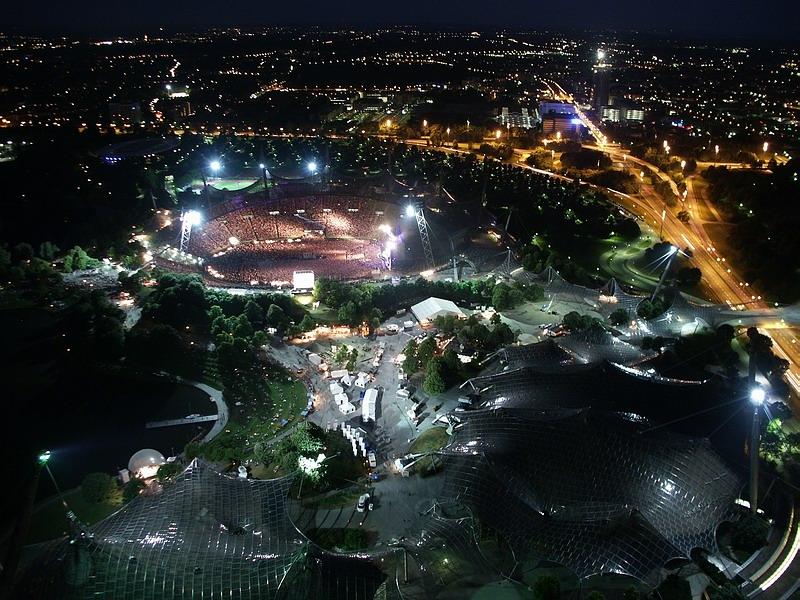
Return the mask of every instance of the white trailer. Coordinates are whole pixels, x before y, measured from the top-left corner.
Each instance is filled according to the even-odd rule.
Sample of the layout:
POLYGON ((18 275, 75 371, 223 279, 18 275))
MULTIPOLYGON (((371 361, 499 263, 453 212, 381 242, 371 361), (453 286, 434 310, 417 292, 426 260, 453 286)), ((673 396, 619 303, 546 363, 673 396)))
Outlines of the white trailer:
POLYGON ((366 423, 367 422, 376 420, 376 409, 378 392, 376 388, 371 388, 366 391, 362 404, 362 421, 366 423))

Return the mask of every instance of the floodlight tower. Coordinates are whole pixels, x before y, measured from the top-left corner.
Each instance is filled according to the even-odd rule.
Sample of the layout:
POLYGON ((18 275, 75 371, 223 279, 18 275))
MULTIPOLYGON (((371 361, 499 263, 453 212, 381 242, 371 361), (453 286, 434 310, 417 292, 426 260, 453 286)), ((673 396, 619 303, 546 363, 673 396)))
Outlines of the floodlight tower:
POLYGON ((666 278, 666 276, 679 250, 676 246, 672 245, 670 247, 668 260, 663 272, 657 285, 653 293, 651 298, 651 302, 655 300, 666 278))
POLYGON ((433 269, 435 265, 431 244, 429 237, 428 227, 426 219, 424 215, 424 205, 421 201, 417 201, 406 206, 405 214, 410 217, 415 215, 425 256, 429 268, 433 269))
POLYGON ((202 220, 202 217, 200 212, 196 210, 188 210, 183 213, 181 217, 181 225, 180 252, 186 252, 191 234, 192 228, 200 224, 202 220))
POLYGON ((759 456, 760 432, 760 414, 761 408, 766 398, 766 393, 763 388, 756 386, 750 390, 750 399, 753 409, 749 449, 750 467, 750 480, 749 484, 750 500, 750 509, 753 514, 757 513, 758 493, 758 478, 759 456))

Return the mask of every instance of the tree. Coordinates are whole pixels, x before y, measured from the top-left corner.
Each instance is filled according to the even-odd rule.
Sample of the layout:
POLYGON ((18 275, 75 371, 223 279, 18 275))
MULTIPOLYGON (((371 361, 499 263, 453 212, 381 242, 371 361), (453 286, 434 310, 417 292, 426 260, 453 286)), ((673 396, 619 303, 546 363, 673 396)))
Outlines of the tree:
POLYGON ((536 600, 559 600, 560 596, 560 586, 558 578, 550 575, 546 575, 537 578, 534 582, 533 586, 534 596, 536 600))
POLYGON ((244 308, 244 314, 249 322, 251 324, 255 327, 263 326, 264 320, 264 313, 262 307, 252 300, 248 300, 244 308))
POLYGON ((492 294, 492 304, 495 310, 500 311, 508 308, 509 302, 509 286, 503 283, 498 283, 494 288, 492 294))
POLYGON ((146 487, 144 481, 135 477, 129 480, 127 484, 123 487, 122 497, 123 501, 127 503, 137 497, 141 491, 146 487))
POLYGON ((628 587, 623 591, 623 600, 639 600, 641 596, 639 589, 632 585, 628 587))
POLYGON ((314 319, 310 314, 305 314, 299 325, 301 331, 310 331, 316 328, 316 323, 314 319))
POLYGON ((247 340, 252 336, 254 332, 253 327, 245 314, 241 314, 236 318, 232 333, 233 333, 234 337, 247 340))
POLYGON ((305 421, 303 421, 295 427, 290 437, 292 446, 301 454, 311 456, 315 456, 324 448, 319 429, 305 421))
POLYGON ((358 357, 358 350, 354 347, 350 352, 348 356, 346 367, 347 371, 355 371, 358 357))
POLYGON ((358 324, 359 320, 359 315, 358 308, 354 301, 348 301, 339 308, 337 315, 339 321, 350 326, 354 326, 358 324))
POLYGON ((443 393, 446 389, 445 381, 442 376, 441 358, 432 358, 428 363, 426 376, 423 384, 423 388, 427 394, 434 396, 443 393))
POLYGON ((116 485, 112 477, 105 473, 97 472, 87 474, 81 485, 81 495, 87 502, 96 504, 108 500, 112 495, 116 489, 116 485))
POLYGON ((252 343, 256 348, 260 348, 267 345, 267 343, 270 341, 266 332, 262 330, 257 330, 253 335, 252 339, 252 343))
POLYGON ((266 324, 280 331, 283 331, 288 323, 288 318, 283 308, 273 303, 268 308, 266 316, 266 324))
POLYGON ((404 359, 402 367, 406 374, 410 375, 416 372, 419 368, 419 363, 417 357, 417 344, 416 340, 412 338, 405 347, 404 352, 405 359, 404 359))
POLYGON ((285 453, 281 455, 279 462, 280 466, 284 473, 288 474, 294 472, 298 467, 298 453, 294 451, 290 451, 285 453))
POLYGON ((696 285, 701 281, 702 273, 699 268, 683 267, 678 271, 676 276, 679 282, 686 285, 696 285))
POLYGON ((160 466, 157 472, 156 477, 160 483, 164 483, 170 480, 183 471, 183 466, 175 462, 170 463, 166 463, 160 466))
POLYGON ((748 513, 734 524, 731 539, 732 546, 738 550, 742 550, 751 554, 766 545, 769 528, 769 524, 759 516, 748 513))
POLYGON ((620 308, 613 311, 609 316, 609 321, 612 325, 617 326, 621 325, 627 322, 629 318, 629 315, 627 310, 623 308, 620 308))
POLYGON ((436 349, 436 341, 434 337, 430 336, 421 342, 419 345, 416 352, 416 357, 419 365, 427 365, 433 356, 436 349))

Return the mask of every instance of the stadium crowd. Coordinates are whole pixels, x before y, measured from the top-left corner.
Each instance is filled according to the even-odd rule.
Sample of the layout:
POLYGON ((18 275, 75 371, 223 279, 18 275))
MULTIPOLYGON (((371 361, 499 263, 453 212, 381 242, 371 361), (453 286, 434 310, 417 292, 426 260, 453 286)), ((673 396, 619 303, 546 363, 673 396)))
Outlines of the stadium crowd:
POLYGON ((363 197, 319 194, 264 202, 249 201, 245 206, 241 201, 229 204, 232 209, 201 225, 193 231, 189 246, 191 255, 207 258, 207 276, 229 282, 234 281, 256 285, 291 281, 294 270, 310 270, 340 279, 357 279, 376 275, 385 264, 381 254, 379 225, 397 220, 398 207, 363 197))

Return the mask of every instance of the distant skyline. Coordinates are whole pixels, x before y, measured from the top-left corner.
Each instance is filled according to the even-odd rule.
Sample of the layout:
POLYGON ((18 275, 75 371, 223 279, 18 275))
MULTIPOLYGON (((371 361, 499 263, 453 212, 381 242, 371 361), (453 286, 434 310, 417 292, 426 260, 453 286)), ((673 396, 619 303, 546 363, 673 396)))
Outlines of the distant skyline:
POLYGON ((482 0, 408 0, 403 3, 383 3, 361 0, 349 0, 345 3, 316 0, 295 0, 291 2, 272 2, 241 0, 228 3, 205 0, 167 2, 150 0, 135 2, 115 0, 41 0, 40 2, 20 3, 0 14, 0 29, 5 31, 94 33, 98 34, 150 30, 163 26, 173 29, 221 26, 306 25, 336 26, 417 25, 485 29, 495 28, 532 29, 607 30, 611 29, 665 32, 715 39, 726 38, 800 40, 800 2, 789 0, 758 2, 751 0, 708 0, 704 2, 679 0, 657 2, 653 0, 617 0, 610 2, 577 0, 567 3, 504 0, 497 2, 482 0))

